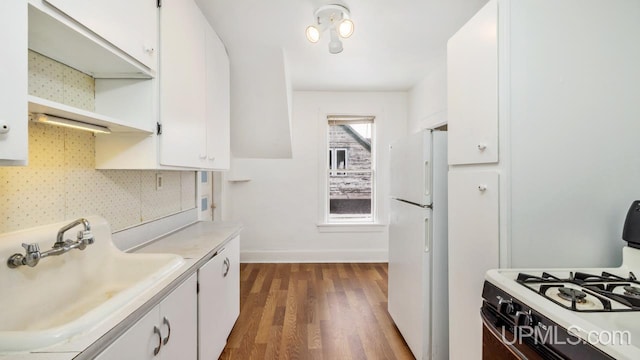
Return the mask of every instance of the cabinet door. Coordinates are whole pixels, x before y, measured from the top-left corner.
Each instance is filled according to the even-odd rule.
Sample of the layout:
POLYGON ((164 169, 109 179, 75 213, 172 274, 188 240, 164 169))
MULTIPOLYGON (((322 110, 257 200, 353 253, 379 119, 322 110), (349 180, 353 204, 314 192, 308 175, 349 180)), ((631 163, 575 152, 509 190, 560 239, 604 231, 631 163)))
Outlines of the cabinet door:
POLYGON ((448 114, 448 156, 450 165, 465 164, 494 163, 498 161, 498 56, 497 33, 497 0, 491 0, 448 41, 447 50, 448 114))
POLYGON ((197 308, 197 275, 194 274, 176 289, 160 304, 160 323, 162 327, 163 345, 161 352, 162 359, 167 360, 177 359, 184 360, 197 360, 197 323, 198 319, 197 308))
POLYGON ((222 352, 225 346, 227 337, 223 319, 225 314, 224 275, 226 271, 226 265, 224 261, 223 251, 214 257, 198 270, 199 293, 198 308, 198 315, 199 359, 217 359, 222 352))
POLYGON ((142 360, 151 359, 155 358, 154 349, 161 350, 161 339, 160 328, 158 324, 158 320, 160 316, 159 306, 156 306, 140 320, 130 328, 104 351, 97 356, 95 360, 142 360))
POLYGON ((466 346, 450 346, 450 358, 455 359, 480 359, 481 351, 481 320, 479 311, 482 301, 481 296, 485 271, 499 267, 499 174, 495 171, 455 171, 449 171, 448 195, 449 283, 449 333, 451 339, 466 339, 466 346))
POLYGON ((227 244, 227 253, 225 257, 228 261, 229 270, 225 278, 225 290, 226 300, 225 298, 226 310, 225 317, 227 332, 226 336, 228 336, 238 318, 240 311, 240 241, 240 237, 236 237, 227 244))
POLYGON ((228 243, 206 264, 198 270, 199 291, 198 312, 199 320, 198 324, 199 330, 199 359, 217 359, 224 349, 228 335, 231 331, 239 313, 239 256, 239 238, 237 237, 228 243))
POLYGON ((94 1, 78 0, 44 0, 128 54, 154 71, 157 67, 158 15, 157 2, 153 0, 136 1, 124 0, 94 1))
POLYGON ((3 1, 0 5, 0 45, 2 49, 2 66, 0 66, 0 97, 2 101, 0 108, 0 165, 22 165, 26 164, 28 152, 27 87, 28 68, 27 61, 27 1, 3 1))
POLYGON ((207 163, 205 167, 218 170, 225 170, 229 169, 230 163, 230 73, 228 56, 224 45, 210 25, 206 27, 207 94, 207 119, 206 123, 207 127, 207 163))
POLYGON ((193 0, 164 0, 160 12, 161 39, 160 44, 160 120, 162 124, 162 135, 160 135, 160 161, 161 165, 201 168, 207 158, 205 121, 206 117, 206 97, 205 28, 206 20, 193 0))
POLYGON ((150 311, 104 351, 97 356, 97 360, 137 360, 152 359, 158 357, 164 360, 180 359, 185 360, 197 360, 197 276, 194 274, 170 294, 158 305, 150 311))

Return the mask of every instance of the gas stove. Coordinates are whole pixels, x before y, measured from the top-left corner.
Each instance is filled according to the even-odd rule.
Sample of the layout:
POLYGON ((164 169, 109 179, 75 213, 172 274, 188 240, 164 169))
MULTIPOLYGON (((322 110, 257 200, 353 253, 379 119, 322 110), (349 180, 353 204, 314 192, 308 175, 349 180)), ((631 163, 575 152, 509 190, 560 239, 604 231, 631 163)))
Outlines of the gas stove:
POLYGON ((629 211, 622 238, 628 241, 628 246, 623 248, 623 264, 617 268, 553 269, 499 269, 487 271, 481 313, 484 325, 483 331, 483 358, 488 359, 496 358, 547 359, 640 359, 640 280, 636 277, 640 275, 640 201, 635 201, 629 211), (501 351, 505 351, 506 357, 494 356, 501 351))

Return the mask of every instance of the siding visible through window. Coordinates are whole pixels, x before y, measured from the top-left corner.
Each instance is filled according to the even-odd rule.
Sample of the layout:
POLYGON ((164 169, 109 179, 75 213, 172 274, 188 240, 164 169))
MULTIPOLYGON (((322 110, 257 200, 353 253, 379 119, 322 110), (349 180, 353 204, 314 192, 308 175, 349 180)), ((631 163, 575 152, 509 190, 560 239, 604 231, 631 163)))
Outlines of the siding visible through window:
POLYGON ((374 175, 375 163, 375 158, 372 153, 374 116, 342 116, 328 116, 328 133, 327 194, 328 198, 325 218, 329 223, 374 222, 374 209, 375 179, 374 175))

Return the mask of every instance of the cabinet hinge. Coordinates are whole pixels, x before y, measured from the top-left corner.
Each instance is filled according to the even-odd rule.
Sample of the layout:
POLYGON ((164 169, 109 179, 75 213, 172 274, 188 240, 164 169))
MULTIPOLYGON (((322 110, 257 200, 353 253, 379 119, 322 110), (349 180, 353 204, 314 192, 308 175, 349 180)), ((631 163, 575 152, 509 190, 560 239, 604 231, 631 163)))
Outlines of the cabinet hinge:
POLYGON ((157 124, 157 135, 161 135, 162 133, 162 123, 161 125, 158 121, 157 124))
POLYGON ((157 0, 157 7, 160 8, 161 8, 162 4, 162 0, 157 0))
POLYGON ((196 291, 196 292, 198 295, 200 291, 200 287, 199 282, 197 282, 196 291))

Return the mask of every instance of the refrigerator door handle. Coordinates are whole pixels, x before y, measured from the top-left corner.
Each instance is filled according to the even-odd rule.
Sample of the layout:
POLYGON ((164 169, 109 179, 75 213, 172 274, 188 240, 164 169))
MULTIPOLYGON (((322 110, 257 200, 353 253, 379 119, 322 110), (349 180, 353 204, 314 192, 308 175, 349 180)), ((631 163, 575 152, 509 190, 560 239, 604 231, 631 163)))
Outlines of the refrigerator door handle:
POLYGON ((425 217, 424 222, 424 231, 425 235, 424 244, 424 252, 427 253, 431 251, 431 232, 430 225, 431 227, 430 219, 425 217))

